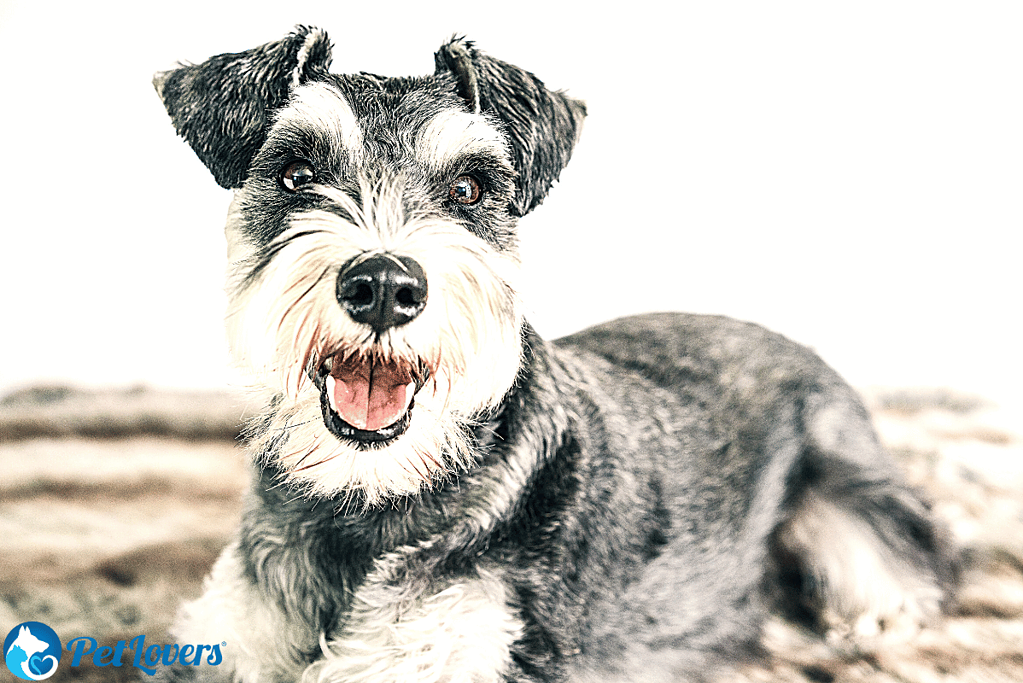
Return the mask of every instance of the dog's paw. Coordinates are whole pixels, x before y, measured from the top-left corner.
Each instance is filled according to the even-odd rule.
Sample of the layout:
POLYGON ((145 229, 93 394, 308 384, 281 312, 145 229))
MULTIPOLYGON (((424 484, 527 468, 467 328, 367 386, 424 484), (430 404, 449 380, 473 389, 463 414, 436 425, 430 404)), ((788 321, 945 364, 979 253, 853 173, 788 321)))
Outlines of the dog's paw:
MULTIPOLYGON (((821 617, 826 630, 826 638, 830 643, 848 642, 864 645, 881 640, 888 642, 907 642, 917 637, 921 631, 934 623, 941 613, 941 591, 937 586, 922 582, 908 590, 906 586, 889 583, 883 592, 884 600, 860 605, 864 610, 857 613, 841 613, 829 608, 822 612, 821 617)), ((883 583, 892 576, 876 578, 883 583)))
POLYGON ((899 553, 881 539, 868 521, 820 497, 809 496, 800 512, 781 530, 778 540, 790 558, 796 557, 805 582, 812 594, 811 609, 818 614, 819 626, 829 635, 829 639, 891 637, 910 637, 940 616, 944 592, 933 570, 914 560, 912 555, 899 553))

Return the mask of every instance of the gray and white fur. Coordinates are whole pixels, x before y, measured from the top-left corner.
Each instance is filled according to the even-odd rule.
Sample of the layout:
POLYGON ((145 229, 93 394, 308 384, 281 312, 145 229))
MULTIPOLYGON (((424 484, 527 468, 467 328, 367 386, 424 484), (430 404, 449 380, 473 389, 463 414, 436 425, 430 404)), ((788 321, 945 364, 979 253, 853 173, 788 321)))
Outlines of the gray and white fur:
POLYGON ((586 113, 582 103, 457 38, 441 45, 432 75, 405 78, 329 73, 331 45, 323 30, 300 27, 282 40, 158 74, 155 84, 176 128, 222 186, 235 191, 226 230, 229 245, 228 324, 233 356, 265 394, 267 408, 247 429, 254 467, 241 527, 212 570, 203 596, 181 609, 173 634, 182 643, 226 642, 224 663, 164 670, 164 680, 391 682, 699 681, 756 652, 761 625, 771 609, 814 628, 875 630, 899 620, 923 621, 938 615, 954 579, 941 534, 876 437, 861 401, 814 353, 760 327, 726 318, 665 313, 622 319, 549 343, 524 321, 518 291, 517 219, 538 206, 571 156, 586 113))

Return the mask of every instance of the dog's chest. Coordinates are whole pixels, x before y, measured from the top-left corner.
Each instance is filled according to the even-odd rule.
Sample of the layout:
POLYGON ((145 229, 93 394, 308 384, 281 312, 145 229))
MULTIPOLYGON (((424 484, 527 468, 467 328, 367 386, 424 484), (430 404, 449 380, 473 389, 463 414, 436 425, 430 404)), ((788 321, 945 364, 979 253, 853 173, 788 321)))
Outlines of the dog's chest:
POLYGON ((395 682, 484 683, 501 681, 510 664, 512 644, 522 633, 522 624, 509 607, 506 587, 495 575, 481 572, 479 576, 454 582, 438 592, 396 600, 392 589, 376 583, 372 576, 357 592, 352 613, 341 634, 324 644, 324 657, 306 670, 303 680, 375 683, 395 682))

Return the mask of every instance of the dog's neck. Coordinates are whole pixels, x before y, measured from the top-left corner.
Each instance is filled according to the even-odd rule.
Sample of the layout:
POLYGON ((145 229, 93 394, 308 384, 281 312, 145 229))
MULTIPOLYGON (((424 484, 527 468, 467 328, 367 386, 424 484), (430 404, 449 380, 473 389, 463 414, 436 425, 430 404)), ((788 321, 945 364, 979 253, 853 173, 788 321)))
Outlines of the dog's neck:
POLYGON ((508 535, 508 530, 498 528, 499 520, 508 520, 510 510, 527 504, 524 492, 537 472, 537 453, 546 453, 550 460, 561 445, 570 420, 561 407, 566 403, 558 394, 558 378, 564 373, 552 355, 550 346, 526 323, 523 332, 524 359, 519 378, 494 416, 476 428, 476 465, 470 471, 442 482, 414 497, 396 499, 389 505, 366 510, 342 499, 311 499, 281 483, 272 458, 254 457, 257 469, 240 533, 240 543, 247 548, 248 574, 290 613, 304 615, 315 629, 328 629, 346 614, 352 593, 382 555, 404 547, 429 545, 435 563, 455 554, 464 558, 473 548, 492 547, 508 535), (302 537, 302 543, 289 543, 288 539, 302 537), (334 592, 324 601, 325 589, 334 592))

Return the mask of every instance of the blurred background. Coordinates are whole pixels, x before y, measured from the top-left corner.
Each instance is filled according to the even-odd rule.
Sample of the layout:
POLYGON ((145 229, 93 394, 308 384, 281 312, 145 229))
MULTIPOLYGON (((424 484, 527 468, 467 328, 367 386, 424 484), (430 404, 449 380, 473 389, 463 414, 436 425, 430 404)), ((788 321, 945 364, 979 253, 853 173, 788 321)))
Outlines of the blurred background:
MULTIPOLYGON (((223 332, 224 220, 230 199, 176 134, 150 83, 154 72, 282 38, 297 22, 323 27, 335 41, 334 70, 404 75, 432 73, 434 50, 455 32, 588 103, 589 117, 572 162, 543 205, 521 222, 525 296, 530 319, 544 335, 555 337, 616 316, 660 309, 718 313, 758 322, 812 347, 864 393, 883 440, 947 525, 964 564, 964 587, 947 620, 901 644, 825 644, 776 621, 768 627, 768 658, 735 681, 846 682, 1023 681, 1023 432, 1020 232, 1023 227, 1023 5, 1018 2, 632 2, 619 4, 318 2, 0 2, 0 518, 0 636, 24 620, 43 620, 66 639, 89 634, 106 646, 142 633, 160 643, 180 601, 198 596, 203 577, 237 525, 248 472, 237 438, 239 422, 253 407, 236 391, 223 332)), ((135 680, 134 670, 61 666, 52 682, 104 683, 135 680)))
POLYGON ((333 70, 408 75, 432 72, 432 52, 453 33, 465 34, 491 55, 532 70, 546 83, 587 101, 590 114, 574 159, 541 209, 522 221, 526 298, 534 325, 551 338, 624 313, 669 309, 726 314, 759 322, 813 347, 856 385, 948 387, 1011 403, 1023 374, 1020 303, 1023 158, 1023 6, 1015 2, 757 2, 588 4, 544 2, 415 4, 323 2, 46 3, 0 0, 0 44, 3 240, 0 250, 0 393, 47 381, 93 386, 222 387, 233 383, 222 329, 224 252, 222 229, 230 194, 220 188, 174 131, 149 81, 156 70, 281 38, 298 22, 325 27, 335 43, 333 70))

